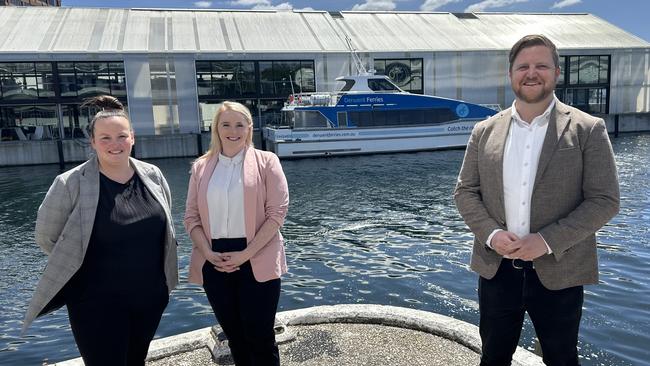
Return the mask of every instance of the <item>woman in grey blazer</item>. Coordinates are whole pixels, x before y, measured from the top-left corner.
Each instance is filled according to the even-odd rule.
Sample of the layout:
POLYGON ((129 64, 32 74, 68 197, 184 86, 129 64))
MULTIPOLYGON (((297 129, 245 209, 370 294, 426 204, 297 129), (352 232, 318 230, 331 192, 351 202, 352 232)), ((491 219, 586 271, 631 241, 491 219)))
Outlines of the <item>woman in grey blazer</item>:
POLYGON ((86 366, 101 365, 143 365, 149 346, 167 304, 170 292, 178 282, 176 242, 170 209, 171 199, 168 185, 160 170, 155 166, 130 158, 134 137, 130 122, 121 103, 112 96, 95 97, 90 103, 100 109, 89 125, 92 146, 96 152, 96 157, 56 177, 38 211, 36 226, 36 241, 49 256, 47 265, 34 293, 26 315, 23 330, 27 328, 36 317, 66 305, 74 338, 86 366))

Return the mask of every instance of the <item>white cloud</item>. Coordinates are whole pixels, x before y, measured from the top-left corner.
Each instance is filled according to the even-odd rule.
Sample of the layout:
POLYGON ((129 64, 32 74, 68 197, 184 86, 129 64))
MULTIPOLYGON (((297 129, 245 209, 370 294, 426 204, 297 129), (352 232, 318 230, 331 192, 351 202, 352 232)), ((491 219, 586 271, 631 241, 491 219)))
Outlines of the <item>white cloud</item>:
POLYGON ((271 5, 270 1, 266 0, 235 0, 230 2, 231 5, 238 6, 251 6, 266 5, 270 6, 271 5))
POLYGON ((365 3, 361 4, 355 4, 351 10, 358 10, 362 11, 369 10, 379 10, 390 11, 395 10, 396 6, 393 0, 365 0, 365 3))
POLYGON ((462 0, 427 0, 420 6, 420 10, 425 11, 432 11, 436 10, 441 7, 450 3, 460 2, 462 0))
POLYGON ((284 2, 273 6, 270 0, 234 0, 229 3, 234 6, 245 7, 250 7, 254 10, 298 10, 313 11, 314 9, 310 7, 307 7, 299 9, 295 9, 293 5, 289 2, 284 2))
POLYGON ((198 1, 194 3, 194 6, 198 8, 209 8, 212 4, 212 2, 210 1, 198 1))
POLYGON ((268 10, 289 10, 293 9, 293 5, 291 3, 287 2, 276 5, 272 5, 267 1, 265 1, 264 4, 260 3, 260 4, 254 6, 252 9, 261 10, 259 9, 268 10))
POLYGON ((485 0, 478 3, 473 4, 467 7, 464 11, 467 12, 481 12, 491 8, 498 8, 506 6, 513 4, 518 3, 528 2, 528 0, 485 0))
POLYGON ((552 9, 558 8, 558 9, 574 5, 582 3, 582 0, 561 0, 563 1, 558 1, 553 4, 551 8, 552 9))

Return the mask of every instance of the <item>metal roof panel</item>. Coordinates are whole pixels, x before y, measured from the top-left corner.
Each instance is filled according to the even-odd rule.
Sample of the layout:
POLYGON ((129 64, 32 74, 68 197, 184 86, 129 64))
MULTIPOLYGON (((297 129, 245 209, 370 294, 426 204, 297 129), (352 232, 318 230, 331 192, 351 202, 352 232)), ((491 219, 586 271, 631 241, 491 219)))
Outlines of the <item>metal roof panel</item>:
POLYGON ((0 40, 0 53, 56 52, 61 53, 114 53, 118 52, 147 53, 175 52, 242 53, 310 53, 347 52, 345 39, 348 35, 359 52, 429 52, 491 50, 507 51, 517 39, 526 34, 543 33, 553 40, 560 49, 601 49, 650 48, 649 43, 593 15, 560 13, 474 13, 469 16, 462 14, 423 12, 360 12, 346 11, 333 14, 322 11, 258 11, 151 9, 100 9, 76 8, 0 7, 0 40))

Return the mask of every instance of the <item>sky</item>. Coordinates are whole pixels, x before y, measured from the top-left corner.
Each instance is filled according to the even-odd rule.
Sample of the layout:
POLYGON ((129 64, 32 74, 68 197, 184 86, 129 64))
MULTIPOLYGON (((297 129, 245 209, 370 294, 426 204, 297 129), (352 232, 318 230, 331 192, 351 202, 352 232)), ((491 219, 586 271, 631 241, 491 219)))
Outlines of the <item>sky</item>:
POLYGON ((66 0, 62 0, 62 7, 106 7, 129 8, 173 8, 196 9, 295 9, 339 11, 359 10, 402 11, 472 12, 543 12, 566 13, 591 13, 650 43, 650 1, 646 0, 211 0, 66 0))

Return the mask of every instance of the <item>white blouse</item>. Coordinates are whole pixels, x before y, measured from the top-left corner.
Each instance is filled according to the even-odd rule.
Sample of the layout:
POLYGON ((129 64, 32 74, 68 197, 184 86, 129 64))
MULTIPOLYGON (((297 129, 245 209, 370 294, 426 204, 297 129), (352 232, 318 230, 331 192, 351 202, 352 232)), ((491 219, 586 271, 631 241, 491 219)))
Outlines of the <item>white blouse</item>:
POLYGON ((243 183, 243 162, 245 149, 244 149, 234 157, 230 158, 220 154, 219 159, 208 185, 207 196, 210 229, 212 239, 229 238, 242 238, 246 236, 245 227, 243 183))

